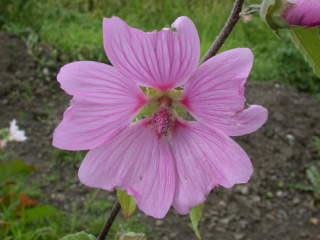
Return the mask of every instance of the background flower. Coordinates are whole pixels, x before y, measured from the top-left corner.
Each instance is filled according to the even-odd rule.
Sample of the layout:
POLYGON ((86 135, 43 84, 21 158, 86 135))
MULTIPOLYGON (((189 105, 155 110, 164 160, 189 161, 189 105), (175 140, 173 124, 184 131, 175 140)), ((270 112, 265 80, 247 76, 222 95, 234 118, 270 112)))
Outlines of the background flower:
POLYGON ((17 122, 14 118, 10 123, 9 133, 8 140, 11 141, 15 141, 22 142, 27 140, 27 138, 24 130, 20 130, 18 126, 17 127, 17 122))

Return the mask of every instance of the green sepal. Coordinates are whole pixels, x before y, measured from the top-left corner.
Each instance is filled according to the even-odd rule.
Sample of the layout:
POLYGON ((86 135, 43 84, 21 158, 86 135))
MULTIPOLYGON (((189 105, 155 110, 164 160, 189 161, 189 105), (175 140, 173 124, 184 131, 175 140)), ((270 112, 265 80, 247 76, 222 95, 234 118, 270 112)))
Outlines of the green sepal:
POLYGON ((121 205, 122 213, 125 218, 129 218, 135 212, 136 208, 136 204, 135 199, 131 196, 125 191, 118 189, 117 190, 117 197, 120 204, 121 205))
POLYGON ((260 11, 260 15, 263 21, 278 35, 278 30, 281 29, 285 28, 289 28, 290 26, 287 22, 282 16, 284 11, 293 5, 294 4, 286 0, 264 0, 261 5, 260 11))
POLYGON ((61 239, 59 240, 96 240, 96 237, 92 235, 85 232, 80 232, 71 234, 65 236, 61 239))
POLYGON ((191 213, 190 211, 189 216, 191 220, 192 227, 194 231, 197 238, 200 239, 201 239, 201 237, 199 229, 198 230, 199 223, 201 219, 204 206, 204 204, 201 204, 197 206, 193 208, 192 207, 191 213))
POLYGON ((315 74, 319 77, 320 77, 320 32, 319 28, 312 28, 296 27, 292 27, 289 31, 291 35, 291 38, 306 60, 312 68, 315 74))

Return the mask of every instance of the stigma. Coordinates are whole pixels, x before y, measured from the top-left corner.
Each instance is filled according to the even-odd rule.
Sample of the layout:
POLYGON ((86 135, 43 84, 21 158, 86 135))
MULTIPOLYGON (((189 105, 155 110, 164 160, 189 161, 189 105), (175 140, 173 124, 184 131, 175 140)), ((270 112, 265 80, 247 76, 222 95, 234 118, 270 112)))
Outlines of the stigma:
POLYGON ((159 139, 164 136, 168 136, 173 128, 174 126, 175 120, 172 113, 171 114, 170 109, 165 108, 161 108, 160 110, 153 114, 150 121, 150 125, 151 127, 155 132, 159 139))
POLYGON ((155 132, 157 136, 159 139, 164 136, 168 136, 173 128, 175 124, 175 115, 172 109, 172 100, 169 96, 163 95, 157 99, 158 105, 159 107, 157 111, 152 115, 149 123, 151 127, 155 132))

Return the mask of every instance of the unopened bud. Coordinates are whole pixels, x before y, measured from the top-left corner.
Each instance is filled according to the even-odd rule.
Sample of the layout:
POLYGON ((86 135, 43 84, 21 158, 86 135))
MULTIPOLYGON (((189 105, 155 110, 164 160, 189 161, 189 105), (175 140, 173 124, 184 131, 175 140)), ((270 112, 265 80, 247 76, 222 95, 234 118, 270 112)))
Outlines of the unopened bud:
POLYGON ((268 26, 277 31, 279 29, 284 28, 288 28, 291 26, 298 26, 311 27, 320 26, 320 0, 264 0, 261 6, 260 11, 261 18, 266 22, 268 26))

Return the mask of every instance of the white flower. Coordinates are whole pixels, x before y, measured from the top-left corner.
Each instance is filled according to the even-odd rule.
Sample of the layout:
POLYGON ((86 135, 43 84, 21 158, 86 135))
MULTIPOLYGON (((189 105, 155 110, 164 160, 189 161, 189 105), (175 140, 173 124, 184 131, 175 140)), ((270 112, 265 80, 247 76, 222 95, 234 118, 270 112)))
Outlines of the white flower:
POLYGON ((10 122, 9 135, 9 141, 15 141, 22 142, 27 140, 27 137, 25 136, 25 132, 24 130, 20 130, 18 127, 15 119, 14 119, 10 122))
POLYGON ((7 144, 7 141, 5 140, 0 140, 0 149, 3 148, 5 148, 7 144))

